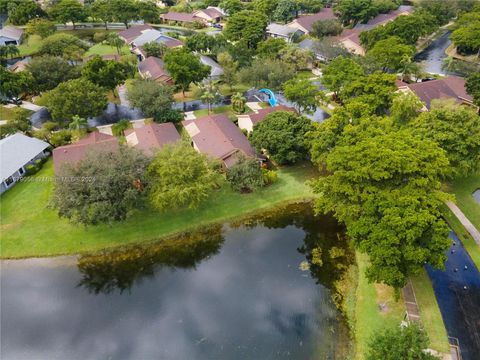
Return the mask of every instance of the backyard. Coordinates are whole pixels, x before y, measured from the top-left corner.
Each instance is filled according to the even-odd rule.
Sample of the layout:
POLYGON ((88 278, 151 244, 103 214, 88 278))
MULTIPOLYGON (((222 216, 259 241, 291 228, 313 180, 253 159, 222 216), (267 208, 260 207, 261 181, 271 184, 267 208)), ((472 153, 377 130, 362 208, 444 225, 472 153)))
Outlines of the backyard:
POLYGON ((450 190, 454 193, 456 198, 456 202, 458 206, 467 217, 475 226, 478 229, 480 229, 480 204, 476 202, 473 196, 473 192, 478 189, 480 189, 480 173, 476 173, 467 177, 459 178, 454 181, 450 184, 450 190))
POLYGON ((74 225, 65 219, 60 219, 54 211, 48 208, 48 200, 53 187, 53 164, 51 160, 46 163, 41 171, 26 181, 18 184, 1 196, 1 225, 2 239, 1 258, 38 257, 91 252, 106 248, 141 242, 147 242, 202 226, 235 218, 286 202, 312 198, 313 194, 305 181, 315 175, 315 169, 309 165, 301 165, 280 169, 278 183, 251 194, 238 194, 225 185, 198 209, 188 209, 175 212, 160 213, 149 209, 136 212, 126 221, 109 225, 102 225, 87 227, 74 225))

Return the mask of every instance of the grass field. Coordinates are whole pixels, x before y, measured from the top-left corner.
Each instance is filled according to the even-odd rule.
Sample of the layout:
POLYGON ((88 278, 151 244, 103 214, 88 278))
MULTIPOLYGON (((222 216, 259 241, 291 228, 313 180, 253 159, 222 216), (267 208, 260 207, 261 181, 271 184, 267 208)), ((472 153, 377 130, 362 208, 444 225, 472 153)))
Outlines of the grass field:
POLYGON ((279 181, 273 185, 251 194, 238 194, 226 186, 213 194, 210 199, 197 209, 182 210, 175 212, 161 213, 151 210, 138 211, 126 221, 117 224, 86 227, 73 225, 67 219, 59 219, 56 213, 47 207, 48 200, 54 184, 49 180, 53 175, 53 165, 51 160, 45 164, 43 169, 27 182, 19 183, 0 197, 1 215, 1 231, 2 237, 0 254, 2 258, 36 257, 91 252, 106 248, 135 243, 146 242, 189 230, 199 226, 225 221, 290 201, 294 201, 314 197, 305 181, 315 175, 315 169, 309 165, 301 165, 279 169, 279 181))
POLYGON ((18 48, 20 52, 19 56, 28 56, 36 54, 40 49, 42 45, 43 41, 41 37, 38 35, 30 35, 22 44, 18 46, 18 48))
MULTIPOLYGON (((92 55, 101 55, 99 56, 108 55, 114 55, 118 54, 116 47, 111 46, 106 44, 98 43, 89 48, 85 54, 84 55, 85 58, 88 57, 92 55)), ((130 51, 129 47, 125 45, 121 50, 121 55, 127 55, 131 52, 130 51)))
POLYGON ((355 351, 356 354, 355 359, 360 360, 365 358, 366 353, 370 339, 375 331, 383 328, 397 326, 401 323, 405 313, 405 308, 402 296, 396 302, 393 289, 387 286, 374 284, 369 283, 365 275, 365 270, 368 265, 368 256, 357 252, 356 255, 359 277, 356 297, 354 327, 355 351), (381 303, 384 307, 384 310, 380 310, 381 303))
POLYGON ((431 281, 425 270, 423 270, 418 276, 411 278, 420 312, 421 320, 422 325, 429 337, 430 341, 430 348, 443 353, 449 353, 449 346, 448 337, 436 298, 431 281))
POLYGON ((477 203, 473 197, 473 193, 476 189, 480 189, 480 173, 477 173, 470 176, 462 178, 457 179, 450 184, 449 185, 450 191, 454 193, 456 197, 456 202, 458 206, 471 222, 480 230, 480 204, 477 203))

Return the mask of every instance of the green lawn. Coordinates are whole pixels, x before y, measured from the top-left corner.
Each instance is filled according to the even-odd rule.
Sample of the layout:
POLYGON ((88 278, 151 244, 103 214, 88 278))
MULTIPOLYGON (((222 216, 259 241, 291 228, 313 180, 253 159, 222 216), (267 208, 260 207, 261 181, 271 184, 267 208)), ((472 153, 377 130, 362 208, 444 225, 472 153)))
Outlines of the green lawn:
POLYGON ((241 194, 233 192, 227 185, 213 194, 211 198, 196 210, 191 209, 175 212, 161 213, 150 210, 139 211, 131 216, 127 221, 109 226, 103 225, 88 227, 76 226, 64 219, 59 219, 54 211, 46 207, 53 185, 49 180, 53 174, 53 165, 51 160, 45 164, 43 169, 27 182, 19 183, 0 197, 1 215, 1 258, 35 257, 48 256, 98 251, 105 248, 155 240, 167 236, 193 229, 198 226, 220 222, 235 218, 289 201, 294 201, 314 197, 305 181, 315 175, 315 169, 309 165, 301 165, 280 169, 278 183, 251 194, 241 194))
POLYGON ((402 297, 395 302, 393 289, 387 286, 369 283, 365 275, 365 270, 368 265, 368 256, 357 252, 356 255, 359 279, 356 294, 354 328, 353 332, 355 341, 355 350, 356 354, 355 359, 359 360, 365 358, 369 342, 374 332, 379 329, 386 327, 399 325, 404 317, 405 311, 404 301, 402 297), (381 311, 379 305, 385 304, 385 310, 381 311))
MULTIPOLYGON (((234 116, 236 117, 237 115, 232 109, 231 105, 223 105, 225 106, 220 106, 212 109, 210 112, 212 114, 217 114, 226 113, 230 118, 230 116, 234 116)), ((198 118, 199 117, 207 116, 208 114, 208 109, 200 109, 202 110, 198 110, 194 111, 194 115, 198 118)), ((246 111, 242 114, 247 114, 252 112, 250 108, 246 107, 245 108, 246 111)))
POLYGON ((478 269, 480 269, 480 249, 476 243, 468 232, 456 217, 445 204, 442 210, 443 216, 449 225, 456 234, 461 241, 478 269))
POLYGON ((19 56, 28 56, 36 54, 40 49, 42 45, 43 41, 41 37, 38 35, 30 35, 22 44, 18 46, 18 48, 20 52, 19 56))
MULTIPOLYGON (((101 55, 99 56, 108 55, 115 55, 118 53, 116 47, 111 46, 106 44, 98 43, 89 48, 87 52, 83 56, 86 57, 93 55, 101 55)), ((129 46, 125 45, 121 50, 121 55, 128 55, 130 52, 129 46)))
POLYGON ((480 189, 480 173, 477 173, 470 176, 462 178, 457 179, 451 183, 449 187, 451 191, 455 194, 456 198, 456 202, 459 207, 462 211, 473 224, 480 230, 480 206, 474 199, 472 194, 476 189, 480 189))
POLYGON ((436 299, 430 278, 424 269, 417 277, 411 278, 420 312, 421 320, 422 325, 429 337, 430 341, 430 348, 443 353, 449 353, 449 346, 448 337, 442 317, 436 299))

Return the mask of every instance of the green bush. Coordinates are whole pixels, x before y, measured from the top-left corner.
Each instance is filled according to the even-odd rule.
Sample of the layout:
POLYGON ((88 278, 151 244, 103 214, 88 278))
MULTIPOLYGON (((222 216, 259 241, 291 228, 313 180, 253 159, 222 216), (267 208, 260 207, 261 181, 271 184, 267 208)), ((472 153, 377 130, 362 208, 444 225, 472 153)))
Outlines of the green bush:
POLYGON ((30 164, 25 167, 26 169, 26 175, 29 176, 33 175, 39 171, 39 168, 36 166, 32 164, 30 164))
POLYGON ((98 43, 100 43, 106 40, 107 36, 107 33, 105 32, 98 32, 93 35, 93 42, 98 43))
POLYGON ((278 176, 277 172, 273 170, 269 170, 264 168, 262 168, 262 172, 263 180, 264 185, 270 185, 278 181, 278 176))

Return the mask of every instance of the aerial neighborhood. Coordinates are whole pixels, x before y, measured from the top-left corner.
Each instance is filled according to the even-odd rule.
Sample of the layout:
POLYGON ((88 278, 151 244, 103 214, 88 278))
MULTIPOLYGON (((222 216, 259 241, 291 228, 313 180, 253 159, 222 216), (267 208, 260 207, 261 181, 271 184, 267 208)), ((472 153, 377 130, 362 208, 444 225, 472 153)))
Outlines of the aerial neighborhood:
POLYGON ((480 0, 465 0, 0 0, 0 187, 2 287, 2 359, 54 358, 169 359, 385 359, 479 359, 480 337, 480 0), (59 302, 58 313, 48 312, 49 304, 59 302), (20 299, 41 299, 32 306, 20 299), (32 333, 43 340, 32 343, 32 333), (128 318, 128 335, 122 331, 128 318))

